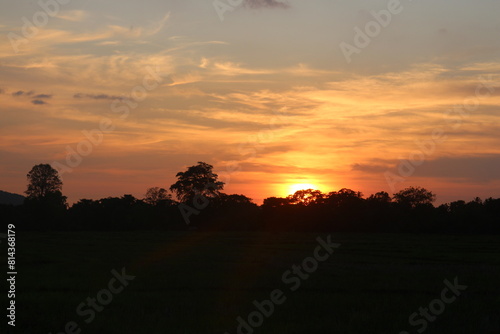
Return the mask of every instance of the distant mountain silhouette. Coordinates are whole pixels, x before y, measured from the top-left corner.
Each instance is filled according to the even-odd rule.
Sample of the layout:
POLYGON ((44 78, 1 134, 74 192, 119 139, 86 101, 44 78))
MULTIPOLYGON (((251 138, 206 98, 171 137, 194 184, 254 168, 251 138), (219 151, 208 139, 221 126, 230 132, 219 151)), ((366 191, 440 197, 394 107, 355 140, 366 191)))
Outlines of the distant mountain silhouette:
POLYGON ((9 205, 13 205, 15 206, 22 205, 24 201, 25 197, 21 195, 7 192, 3 191, 0 190, 0 204, 9 205))

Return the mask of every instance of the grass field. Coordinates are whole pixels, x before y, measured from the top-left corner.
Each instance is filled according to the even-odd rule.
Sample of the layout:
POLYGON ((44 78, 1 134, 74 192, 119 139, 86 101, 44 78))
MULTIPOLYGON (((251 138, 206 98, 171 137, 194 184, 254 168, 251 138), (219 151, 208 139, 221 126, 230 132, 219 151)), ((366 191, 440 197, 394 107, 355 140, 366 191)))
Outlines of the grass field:
POLYGON ((17 315, 15 333, 79 333, 74 329, 65 330, 66 323, 74 321, 82 333, 122 334, 127 333, 173 333, 212 334, 237 333, 238 317, 246 318, 257 308, 251 302, 269 299, 273 290, 280 289, 286 298, 260 326, 244 333, 342 333, 349 334, 417 332, 422 326, 410 326, 408 317, 441 296, 445 278, 452 282, 456 276, 460 284, 468 286, 433 322, 429 321, 425 333, 455 334, 500 333, 500 236, 442 236, 375 234, 371 235, 333 234, 331 240, 342 245, 301 283, 297 291, 291 291, 292 284, 282 281, 282 274, 312 255, 318 245, 317 234, 220 233, 192 232, 54 233, 19 232, 17 236, 18 273, 16 291, 17 315), (95 298, 101 289, 107 289, 115 268, 119 273, 124 266, 128 275, 136 276, 122 291, 113 295, 113 300, 87 324, 88 316, 77 315, 76 308, 89 297, 95 298))

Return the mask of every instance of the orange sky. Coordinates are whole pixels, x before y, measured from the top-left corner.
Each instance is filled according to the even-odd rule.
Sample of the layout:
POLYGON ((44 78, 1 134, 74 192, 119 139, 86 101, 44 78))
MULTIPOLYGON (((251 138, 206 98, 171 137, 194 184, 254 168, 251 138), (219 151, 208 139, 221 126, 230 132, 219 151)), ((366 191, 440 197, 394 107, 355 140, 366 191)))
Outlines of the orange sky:
POLYGON ((453 8, 446 6, 447 1, 404 3, 401 12, 348 62, 339 46, 344 42, 354 45, 355 29, 374 20, 371 12, 387 9, 387 1, 362 2, 290 1, 251 2, 224 13, 222 22, 210 1, 152 1, 146 5, 133 2, 129 6, 88 0, 61 5, 45 24, 23 35, 23 16, 30 21, 43 9, 28 3, 1 4, 0 35, 0 132, 0 190, 24 193, 27 173, 35 163, 50 163, 63 170, 64 192, 72 203, 81 198, 98 198, 129 193, 141 198, 149 186, 169 187, 175 180, 175 174, 202 160, 213 165, 226 185, 226 192, 245 194, 260 203, 264 197, 287 195, 294 184, 312 184, 326 192, 348 187, 369 194, 383 190, 391 193, 410 185, 423 186, 437 193, 439 202, 475 197, 500 197, 500 41, 499 3, 485 0, 473 3, 458 0, 453 8), (400 161, 410 159, 411 171, 403 176, 400 161), (402 178, 390 183, 385 173, 402 178))

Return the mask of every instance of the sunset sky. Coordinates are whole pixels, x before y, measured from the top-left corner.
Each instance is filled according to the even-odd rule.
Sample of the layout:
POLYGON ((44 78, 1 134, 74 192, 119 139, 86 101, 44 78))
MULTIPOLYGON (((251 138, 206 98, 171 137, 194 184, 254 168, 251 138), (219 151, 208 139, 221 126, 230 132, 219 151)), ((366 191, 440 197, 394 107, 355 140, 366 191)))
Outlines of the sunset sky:
POLYGON ((411 185, 425 187, 437 193, 439 203, 460 199, 500 197, 500 0, 402 0, 398 7, 391 1, 315 0, 247 0, 225 12, 216 9, 212 0, 155 0, 133 1, 62 0, 44 10, 37 1, 20 0, 0 3, 0 190, 23 194, 26 189, 26 173, 37 163, 65 165, 63 193, 71 204, 81 198, 98 198, 128 194, 141 198, 150 186, 168 187, 175 182, 175 174, 200 161, 210 163, 226 184, 225 192, 243 194, 259 203, 267 196, 286 196, 297 184, 312 185, 326 192, 346 187, 363 192, 367 196, 380 190, 392 193, 411 185), (381 26, 372 13, 388 12, 388 8, 398 8, 381 26), (356 46, 367 27, 371 27, 366 45, 356 46), (68 167, 69 152, 84 152, 80 162, 73 153, 68 167), (346 57, 344 44, 358 50, 346 57), (397 182, 388 182, 387 175, 398 176, 397 182), (92 133, 94 143, 89 142, 85 134, 92 133))

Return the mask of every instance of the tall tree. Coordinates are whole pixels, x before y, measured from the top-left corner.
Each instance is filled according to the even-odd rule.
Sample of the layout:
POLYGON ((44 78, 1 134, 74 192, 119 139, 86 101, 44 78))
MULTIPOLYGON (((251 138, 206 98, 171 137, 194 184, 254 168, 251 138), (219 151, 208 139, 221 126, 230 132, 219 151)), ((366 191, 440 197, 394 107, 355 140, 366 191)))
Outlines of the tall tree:
POLYGON ((218 181, 218 175, 213 172, 213 166, 204 162, 198 162, 197 165, 189 167, 186 172, 180 172, 176 174, 178 181, 172 185, 171 184, 170 190, 175 193, 178 199, 183 202, 189 202, 193 200, 197 194, 207 198, 213 198, 219 195, 224 186, 224 182, 218 181))
POLYGON ((27 196, 23 204, 38 222, 44 222, 45 227, 53 226, 55 224, 60 223, 67 209, 67 197, 62 195, 62 182, 57 171, 48 164, 40 164, 34 166, 27 175, 28 182, 28 186, 25 192, 27 196))
POLYGON ((48 164, 38 164, 33 167, 27 175, 28 182, 29 182, 27 190, 25 192, 28 199, 33 200, 39 200, 54 196, 62 193, 62 182, 57 171, 48 164))

